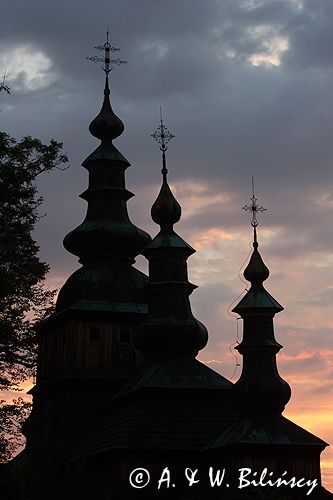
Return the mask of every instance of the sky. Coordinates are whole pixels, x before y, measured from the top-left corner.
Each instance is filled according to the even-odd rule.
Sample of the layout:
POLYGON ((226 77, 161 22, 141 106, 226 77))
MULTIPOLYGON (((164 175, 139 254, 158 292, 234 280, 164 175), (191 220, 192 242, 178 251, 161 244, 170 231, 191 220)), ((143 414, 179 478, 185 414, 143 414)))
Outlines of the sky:
MULTIPOLYGON (((150 136, 159 123, 159 106, 163 108, 165 124, 175 136, 169 147, 167 158, 171 188, 182 206, 182 219, 174 229, 198 251, 188 261, 190 281, 200 286, 191 297, 194 315, 208 327, 210 342, 198 358, 235 382, 239 376, 241 360, 234 357, 233 347, 242 334, 242 324, 230 312, 231 306, 247 285, 239 278, 249 256, 251 237, 250 214, 241 209, 252 197, 251 177, 254 176, 256 198, 267 210, 259 216, 258 234, 261 254, 271 273, 265 287, 285 308, 275 319, 276 338, 284 347, 278 356, 279 371, 292 387, 292 398, 285 412, 286 416, 333 445, 333 321, 331 311, 333 296, 333 233, 332 228, 333 192, 332 144, 333 118, 333 0, 101 0, 94 2, 71 0, 43 1, 3 0, 0 7, 0 71, 6 71, 12 95, 0 94, 0 127, 18 139, 27 134, 48 141, 52 138, 62 142, 70 160, 70 169, 46 174, 39 182, 39 190, 44 199, 41 218, 35 233, 42 258, 50 264, 48 286, 58 289, 78 265, 76 258, 63 250, 62 239, 69 231, 81 223, 85 215, 86 203, 77 196, 87 187, 87 172, 79 165, 99 144, 88 132, 88 124, 98 113, 101 105, 104 79, 100 65, 86 60, 87 56, 101 55, 93 47, 104 43, 108 24, 111 44, 122 49, 119 56, 129 62, 111 72, 111 97, 113 108, 125 125, 125 132, 115 143, 132 165, 126 172, 126 185, 136 196, 127 203, 131 220, 154 236, 159 228, 150 220, 150 208, 159 191, 161 162, 158 146, 150 136)), ((329 449, 322 454, 323 483, 333 491, 333 451, 329 449)), ((147 271, 145 259, 139 256, 136 266, 147 271)))

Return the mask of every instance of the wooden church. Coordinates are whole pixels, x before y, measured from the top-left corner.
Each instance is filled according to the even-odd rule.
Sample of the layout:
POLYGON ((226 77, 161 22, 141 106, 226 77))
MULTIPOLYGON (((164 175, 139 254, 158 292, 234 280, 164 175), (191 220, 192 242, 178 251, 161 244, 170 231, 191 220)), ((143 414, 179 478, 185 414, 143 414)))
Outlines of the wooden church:
POLYGON ((101 142, 82 164, 89 173, 89 186, 81 196, 88 204, 86 217, 82 223, 65 237, 64 247, 79 258, 80 268, 71 275, 60 290, 55 313, 38 326, 39 346, 37 380, 33 390, 33 411, 24 426, 27 446, 11 466, 20 472, 23 486, 17 500, 64 500, 201 499, 306 499, 333 498, 320 484, 320 455, 327 443, 285 418, 282 413, 291 396, 290 387, 279 375, 275 358, 282 346, 274 338, 273 316, 284 308, 262 286, 269 274, 258 250, 256 214, 257 206, 253 202, 253 252, 244 274, 251 287, 233 310, 243 318, 243 338, 237 348, 243 357, 242 373, 235 385, 196 359, 198 352, 205 347, 208 337, 207 328, 192 314, 189 297, 196 287, 188 279, 187 260, 195 250, 175 232, 174 227, 181 217, 181 208, 170 190, 166 160, 167 144, 172 137, 162 121, 154 135, 162 152, 162 182, 160 191, 151 210, 152 219, 161 228, 153 239, 129 220, 126 202, 134 195, 125 188, 125 171, 131 165, 114 145, 114 140, 124 131, 124 125, 113 111, 110 102, 109 77, 112 47, 106 41, 104 101, 100 112, 90 125, 89 132, 101 142), (149 278, 132 266, 138 254, 143 254, 149 262, 149 278))

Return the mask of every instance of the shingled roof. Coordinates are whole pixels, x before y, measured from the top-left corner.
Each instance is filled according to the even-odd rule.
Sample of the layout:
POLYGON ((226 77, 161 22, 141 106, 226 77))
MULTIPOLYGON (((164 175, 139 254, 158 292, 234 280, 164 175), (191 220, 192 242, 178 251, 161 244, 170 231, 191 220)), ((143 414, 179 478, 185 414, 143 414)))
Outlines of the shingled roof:
POLYGON ((235 444, 282 445, 309 445, 318 446, 323 448, 327 446, 327 443, 299 426, 281 415, 256 415, 254 416, 243 416, 224 431, 220 436, 210 443, 207 449, 219 448, 225 446, 235 444))
POLYGON ((202 450, 216 435, 234 422, 239 416, 239 412, 235 408, 231 398, 232 383, 200 362, 192 358, 180 359, 172 358, 159 363, 155 362, 147 363, 117 394, 111 401, 111 410, 109 415, 87 439, 85 443, 70 454, 66 461, 70 461, 86 456, 102 453, 116 449, 137 449, 146 450, 163 449, 202 450))

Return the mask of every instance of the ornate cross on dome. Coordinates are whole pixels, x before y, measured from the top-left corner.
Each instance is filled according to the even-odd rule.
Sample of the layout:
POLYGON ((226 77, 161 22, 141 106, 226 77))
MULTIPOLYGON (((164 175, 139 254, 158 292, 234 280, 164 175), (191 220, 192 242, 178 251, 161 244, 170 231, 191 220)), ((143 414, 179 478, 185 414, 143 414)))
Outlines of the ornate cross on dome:
POLYGON ((245 210, 246 211, 251 211, 252 213, 252 219, 251 224, 254 229, 258 226, 257 215, 259 212, 263 212, 267 210, 267 209, 261 206, 259 207, 257 202, 258 202, 257 198, 255 197, 254 190, 254 179, 252 175, 252 190, 251 205, 246 205, 241 208, 245 210))
POLYGON ((151 135, 159 144, 162 152, 163 166, 161 172, 162 172, 164 181, 166 181, 166 176, 168 172, 166 166, 166 162, 165 153, 168 148, 167 144, 175 137, 167 128, 164 124, 162 114, 162 110, 160 106, 160 124, 157 128, 155 132, 151 135))
POLYGON ((87 59, 92 61, 96 63, 99 62, 104 62, 104 67, 102 67, 107 76, 113 68, 112 64, 119 66, 128 62, 119 58, 115 59, 110 59, 110 52, 116 52, 122 49, 111 46, 109 42, 109 32, 107 27, 107 34, 106 32, 107 37, 106 42, 102 45, 94 47, 96 50, 103 51, 104 49, 104 57, 92 56, 94 57, 87 57, 87 59))
POLYGON ((175 136, 169 132, 167 128, 164 124, 162 114, 162 110, 160 106, 160 124, 157 128, 157 130, 150 136, 152 137, 160 144, 160 148, 162 152, 167 150, 167 145, 175 136))

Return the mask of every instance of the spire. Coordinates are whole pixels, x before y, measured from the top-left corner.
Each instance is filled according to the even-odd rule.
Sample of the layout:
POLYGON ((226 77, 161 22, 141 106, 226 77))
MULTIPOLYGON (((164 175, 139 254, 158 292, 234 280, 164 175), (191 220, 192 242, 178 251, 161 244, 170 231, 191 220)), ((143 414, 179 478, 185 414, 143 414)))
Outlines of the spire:
POLYGON ((184 355, 193 358, 197 355, 198 351, 206 345, 208 337, 206 328, 193 316, 190 305, 189 296, 196 287, 188 281, 187 266, 187 258, 196 251, 189 245, 174 231, 173 226, 181 217, 181 208, 170 188, 167 181, 166 152, 168 142, 174 137, 165 126, 161 115, 160 124, 152 136, 159 144, 162 152, 162 185, 157 198, 152 207, 151 213, 154 221, 160 225, 160 231, 142 253, 149 260, 149 276, 148 295, 149 309, 148 316, 139 327, 136 334, 136 345, 147 358, 166 357, 184 355))
POLYGON ((257 236, 258 218, 257 220, 258 213, 266 211, 262 206, 258 206, 258 201, 254 193, 254 180, 252 175, 252 191, 251 204, 243 206, 242 209, 246 211, 251 211, 252 215, 251 225, 253 229, 253 252, 249 262, 244 272, 245 279, 251 283, 251 288, 248 292, 234 309, 234 311, 240 313, 236 308, 241 308, 252 307, 255 303, 255 307, 261 306, 265 307, 269 306, 275 308, 275 312, 283 311, 283 307, 278 304, 263 287, 263 283, 269 276, 269 270, 264 263, 258 250, 259 246, 257 236))
POLYGON ((134 195, 125 188, 125 171, 130 165, 126 158, 118 151, 112 142, 124 131, 124 125, 114 112, 110 102, 109 75, 114 66, 118 66, 126 62, 120 59, 110 59, 110 53, 121 50, 110 45, 108 30, 105 44, 96 47, 96 49, 104 52, 104 58, 96 57, 87 58, 95 62, 103 61, 105 77, 104 98, 101 111, 91 123, 88 130, 102 142, 92 154, 82 163, 89 173, 89 187, 80 196, 88 202, 87 214, 82 224, 68 234, 64 240, 64 245, 67 250, 77 256, 83 267, 74 273, 67 281, 60 291, 56 309, 61 310, 78 302, 85 308, 99 307, 98 303, 103 302, 105 307, 117 310, 126 304, 126 311, 137 310, 138 303, 144 305, 145 299, 142 289, 146 279, 144 274, 132 267, 136 257, 150 240, 149 235, 131 223, 127 211, 127 201, 134 195))
POLYGON ((251 224, 254 230, 254 240, 256 240, 256 228, 258 225, 257 215, 259 212, 263 212, 267 209, 261 206, 259 208, 257 198, 255 197, 254 188, 254 178, 252 175, 252 190, 251 205, 246 205, 241 208, 246 211, 251 211, 252 215, 252 217, 251 224))
POLYGON ((257 228, 258 224, 257 213, 266 210, 262 207, 258 207, 253 188, 253 194, 250 207, 246 205, 243 209, 252 211, 252 225, 254 234, 253 241, 253 252, 244 273, 245 279, 251 283, 251 287, 233 310, 241 316, 244 322, 243 338, 241 343, 236 348, 243 356, 243 367, 241 376, 235 385, 235 392, 240 404, 247 410, 254 412, 261 411, 273 413, 281 413, 290 398, 291 392, 289 385, 280 377, 276 363, 276 355, 282 347, 275 339, 274 332, 273 317, 284 308, 264 289, 263 282, 269 277, 269 271, 263 261, 258 249, 257 228))
POLYGON ((110 52, 115 52, 121 49, 110 45, 109 40, 109 32, 107 27, 106 42, 102 45, 96 46, 95 49, 100 51, 104 51, 104 57, 93 56, 86 58, 96 63, 103 61, 105 65, 101 67, 105 73, 104 101, 100 113, 91 123, 89 127, 91 134, 102 141, 111 141, 121 135, 124 130, 123 122, 117 117, 113 111, 110 103, 109 74, 113 68, 112 64, 118 66, 128 62, 119 58, 115 59, 110 59, 110 52))
POLYGON ((160 124, 157 128, 155 132, 151 135, 158 143, 162 152, 162 168, 161 172, 163 177, 163 182, 167 183, 167 175, 168 171, 166 165, 166 152, 168 148, 168 143, 175 137, 167 128, 164 124, 162 114, 162 109, 160 105, 160 124))
POLYGON ((151 136, 159 143, 162 154, 162 168, 161 170, 163 182, 159 194, 151 209, 151 214, 153 221, 161 226, 161 231, 166 232, 172 229, 174 224, 178 222, 181 216, 181 207, 173 195, 168 184, 167 179, 168 171, 166 165, 166 152, 168 148, 167 144, 172 140, 175 136, 169 132, 163 121, 161 106, 160 108, 160 124, 155 132, 151 136))

